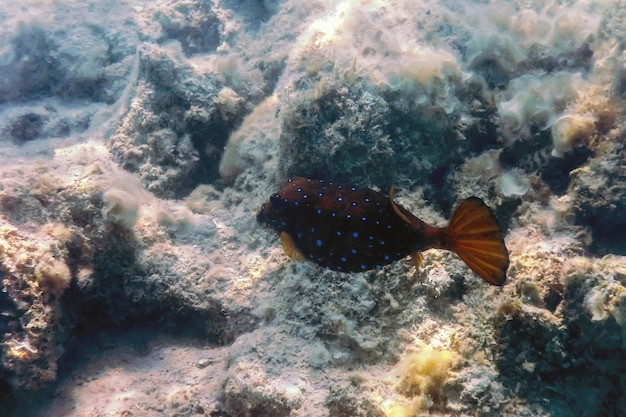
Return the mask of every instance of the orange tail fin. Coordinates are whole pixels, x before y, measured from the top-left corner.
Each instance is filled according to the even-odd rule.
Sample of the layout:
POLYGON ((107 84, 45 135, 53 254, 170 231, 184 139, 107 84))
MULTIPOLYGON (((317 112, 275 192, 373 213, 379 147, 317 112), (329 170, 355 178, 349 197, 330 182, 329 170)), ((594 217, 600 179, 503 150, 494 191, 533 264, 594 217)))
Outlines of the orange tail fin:
POLYGON ((489 207, 480 199, 476 197, 470 197, 462 202, 455 211, 446 230, 448 249, 454 251, 480 278, 493 285, 503 285, 506 279, 506 273, 509 263, 508 251, 505 245, 496 219, 489 207))

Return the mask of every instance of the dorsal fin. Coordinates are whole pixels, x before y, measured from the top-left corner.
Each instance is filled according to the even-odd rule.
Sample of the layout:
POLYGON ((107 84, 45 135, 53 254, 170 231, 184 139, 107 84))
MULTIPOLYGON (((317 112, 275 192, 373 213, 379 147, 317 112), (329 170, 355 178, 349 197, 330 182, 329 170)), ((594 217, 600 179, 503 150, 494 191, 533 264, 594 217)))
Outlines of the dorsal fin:
POLYGON ((402 219, 409 224, 412 224, 411 220, 401 211, 394 201, 395 193, 395 187, 393 184, 390 188, 389 195, 390 202, 395 213, 402 219))
POLYGON ((395 187, 392 185, 389 192, 389 198, 392 208, 397 215, 404 221, 415 229, 421 231, 428 227, 424 222, 416 217, 410 213, 405 209, 398 205, 394 202, 395 192, 395 187))

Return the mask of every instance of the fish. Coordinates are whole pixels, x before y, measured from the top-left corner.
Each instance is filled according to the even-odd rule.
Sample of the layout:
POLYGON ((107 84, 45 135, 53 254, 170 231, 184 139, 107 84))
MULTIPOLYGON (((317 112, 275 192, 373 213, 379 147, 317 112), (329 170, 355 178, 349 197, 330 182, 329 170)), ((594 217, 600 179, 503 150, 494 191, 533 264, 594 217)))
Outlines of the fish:
POLYGON ((434 227, 417 218, 394 200, 395 188, 391 187, 388 195, 368 188, 363 188, 301 177, 289 178, 263 205, 257 215, 257 222, 275 231, 280 238, 286 256, 298 261, 310 261, 325 268, 346 273, 373 270, 411 256, 418 271, 423 258, 421 252, 431 249, 444 249, 456 253, 474 273, 488 283, 497 286, 504 285, 509 262, 509 255, 497 220, 491 209, 478 197, 469 197, 459 204, 446 227, 434 227))

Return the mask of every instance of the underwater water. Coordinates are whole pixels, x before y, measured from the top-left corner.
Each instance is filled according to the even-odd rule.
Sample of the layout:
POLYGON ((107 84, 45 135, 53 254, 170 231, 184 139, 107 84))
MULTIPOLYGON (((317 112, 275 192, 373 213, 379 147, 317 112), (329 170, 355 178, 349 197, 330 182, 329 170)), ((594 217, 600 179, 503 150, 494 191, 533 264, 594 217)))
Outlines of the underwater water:
POLYGON ((542 1, 536 0, 451 1, 373 0, 185 0, 129 1, 24 0, 0 2, 0 417, 120 416, 307 417, 509 416, 592 417, 626 416, 626 52, 626 4, 603 0, 542 1), (440 229, 412 230, 423 223, 439 228, 462 223, 452 216, 464 200, 481 207, 480 215, 465 216, 486 230, 474 230, 457 245, 440 229), (279 191, 293 177, 312 179, 321 200, 309 204, 309 186, 279 191), (482 264, 481 252, 488 252, 497 272, 482 264), (332 199, 320 188, 331 182, 332 199), (460 259, 466 244, 476 250, 460 259))

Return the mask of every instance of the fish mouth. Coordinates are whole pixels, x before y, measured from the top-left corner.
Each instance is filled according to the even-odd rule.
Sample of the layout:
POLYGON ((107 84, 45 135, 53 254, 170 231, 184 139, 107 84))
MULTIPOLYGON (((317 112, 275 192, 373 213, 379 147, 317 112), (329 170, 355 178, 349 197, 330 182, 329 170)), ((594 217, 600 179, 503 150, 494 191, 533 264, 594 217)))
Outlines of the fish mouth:
POLYGON ((264 225, 268 225, 269 223, 269 218, 268 216, 271 210, 271 206, 269 203, 265 203, 261 206, 261 210, 258 213, 256 217, 257 222, 260 224, 264 225))

